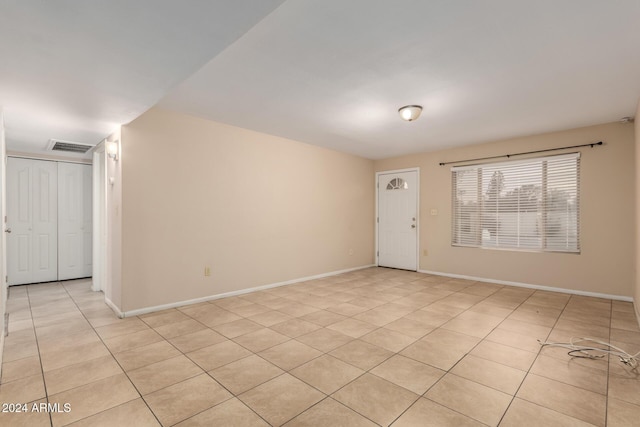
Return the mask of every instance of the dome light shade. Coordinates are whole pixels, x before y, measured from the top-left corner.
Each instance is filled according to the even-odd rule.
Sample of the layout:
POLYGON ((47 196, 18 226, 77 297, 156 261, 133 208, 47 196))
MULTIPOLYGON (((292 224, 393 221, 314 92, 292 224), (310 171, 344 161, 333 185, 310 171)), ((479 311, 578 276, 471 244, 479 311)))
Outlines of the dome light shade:
POLYGON ((406 105, 408 106, 401 107, 398 111, 402 119, 406 121, 411 121, 415 120, 421 115, 422 107, 418 105, 406 105))

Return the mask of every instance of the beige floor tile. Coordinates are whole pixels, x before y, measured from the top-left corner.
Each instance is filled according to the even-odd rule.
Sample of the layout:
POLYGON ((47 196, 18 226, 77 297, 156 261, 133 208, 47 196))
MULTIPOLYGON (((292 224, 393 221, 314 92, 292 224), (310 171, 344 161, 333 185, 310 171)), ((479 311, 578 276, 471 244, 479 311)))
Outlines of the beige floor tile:
POLYGON ((467 355, 455 365, 450 372, 464 378, 506 393, 512 395, 516 393, 526 374, 526 372, 495 362, 471 355, 467 355))
POLYGON ((427 325, 421 322, 404 317, 397 320, 391 322, 383 326, 385 329, 392 330, 414 338, 421 338, 431 332, 434 328, 427 325))
POLYGON ((300 319, 316 324, 320 326, 327 326, 345 319, 346 317, 339 314, 324 310, 318 310, 320 311, 313 312, 300 317, 300 319))
POLYGON ((187 315, 176 309, 170 309, 162 312, 158 312, 147 314, 148 315, 139 316, 144 323, 153 328, 157 328, 166 325, 171 324, 178 323, 182 321, 191 319, 187 315))
POLYGON ((533 427, 547 427, 551 426, 564 427, 592 427, 593 425, 580 420, 524 400, 517 398, 514 399, 502 420, 499 427, 520 427, 524 426, 533 427))
POLYGON ((535 375, 530 373, 526 378, 517 394, 517 397, 564 414, 598 426, 605 426, 606 401, 605 396, 566 384, 535 375))
POLYGON ((490 315, 495 317, 506 318, 513 313, 513 310, 509 308, 505 308, 495 304, 490 303, 492 302, 481 301, 481 302, 468 309, 469 312, 482 313, 480 314, 490 315))
POLYGON ((243 335, 234 339, 234 341, 246 348, 254 352, 259 352, 274 346, 290 340, 288 336, 276 332, 268 328, 263 328, 263 329, 243 335))
POLYGON ((374 427, 377 425, 359 414, 330 398, 326 398, 286 424, 286 427, 316 427, 320 426, 333 427, 374 427))
POLYGON ((536 353, 540 351, 540 344, 535 336, 520 334, 503 329, 498 328, 491 332, 486 338, 486 340, 498 343, 536 353))
POLYGON ((232 341, 227 341, 203 348, 186 354, 193 361, 206 371, 208 371, 235 361, 248 356, 253 353, 232 341))
POLYGON ((268 327, 284 322, 291 319, 292 317, 276 310, 270 310, 265 312, 251 316, 248 319, 254 322, 262 325, 268 327))
POLYGON ((149 326, 136 317, 129 318, 121 319, 119 322, 95 328, 95 330, 102 339, 107 339, 119 336, 142 331, 150 328, 149 326))
POLYGON ((577 359, 569 357, 565 360, 562 360, 544 355, 540 355, 530 370, 531 373, 568 384, 588 390, 605 395, 607 391, 607 372, 600 369, 588 367, 575 362, 577 359))
POLYGON ((324 398, 323 394, 292 376, 286 373, 273 379, 238 396, 242 401, 271 425, 278 426, 283 424, 306 410, 310 407, 324 398))
POLYGON ((0 403, 21 403, 32 402, 46 397, 46 396, 42 372, 34 375, 15 380, 13 381, 0 384, 0 403))
POLYGON ((271 310, 270 308, 259 304, 252 303, 244 305, 235 307, 226 308, 230 311, 240 316, 245 317, 249 317, 266 312, 271 310))
POLYGON ((277 310, 294 317, 300 317, 320 310, 319 308, 306 305, 302 304, 297 304, 293 303, 295 304, 290 304, 282 307, 277 310))
POLYGON ((153 414, 142 399, 139 398, 128 402, 83 419, 71 424, 74 427, 102 427, 121 426, 152 427, 161 426, 153 414))
POLYGON ((304 364, 290 371, 291 374, 326 394, 330 394, 352 381, 364 373, 361 369, 355 367, 329 355, 323 355, 304 364))
POLYGON ((31 342, 19 343, 10 343, 12 342, 5 343, 3 354, 3 363, 14 361, 28 357, 37 356, 38 354, 38 347, 35 340, 31 342))
POLYGON ((136 369, 158 362, 179 356, 182 353, 167 341, 161 341, 156 343, 155 343, 116 354, 114 356, 125 371, 130 371, 136 369))
POLYGON ((242 298, 238 296, 234 297, 227 297, 211 301, 211 303, 222 308, 227 309, 235 308, 247 305, 251 305, 253 303, 250 301, 242 298))
POLYGON ((105 345, 107 346, 112 353, 118 353, 164 340, 159 334, 152 329, 147 329, 142 331, 110 338, 104 340, 105 345))
POLYGON ((521 334, 526 335, 530 335, 542 340, 546 339, 550 332, 552 328, 545 326, 524 321, 517 320, 510 317, 502 322, 498 327, 502 329, 521 334))
POLYGON ((399 416, 418 399, 418 395, 390 382, 370 374, 365 374, 341 389, 332 396, 334 399, 381 425, 388 425, 392 422, 399 416))
POLYGON ((637 424, 640 419, 640 406, 631 404, 614 398, 608 398, 607 425, 609 427, 622 427, 631 426, 637 424))
POLYGON ((444 324, 441 328, 480 338, 483 338, 487 335, 499 324, 503 321, 503 318, 470 311, 466 311, 444 324))
POLYGON ((455 375, 447 374, 425 394, 427 398, 467 416, 490 426, 497 426, 512 399, 512 396, 455 375))
POLYGON ((295 340, 291 340, 279 345, 270 348, 264 351, 259 353, 260 356, 284 370, 288 371, 309 361, 321 355, 321 352, 305 344, 299 342, 295 340))
POLYGON ((400 351, 417 340, 414 338, 396 331, 384 328, 380 328, 372 332, 361 337, 361 340, 388 350, 395 353, 400 351))
POLYGON ((107 325, 116 323, 120 321, 120 320, 110 308, 104 308, 106 309, 95 310, 83 312, 83 313, 93 328, 107 325))
POLYGON ((405 318, 417 321, 423 323, 428 326, 433 328, 437 328, 444 324, 453 318, 456 315, 452 315, 431 310, 428 310, 429 306, 428 305, 427 309, 421 309, 404 316, 405 318))
POLYGON ((238 315, 218 307, 211 305, 211 308, 207 311, 193 316, 194 318, 208 327, 213 328, 219 325, 230 323, 234 321, 240 320, 243 318, 238 315))
POLYGON ((353 319, 359 320, 370 324, 378 327, 382 327, 401 318, 403 316, 393 313, 385 312, 377 308, 361 313, 353 317, 353 319))
POLYGON ((547 327, 553 327, 561 313, 559 309, 543 307, 531 304, 521 306, 512 313, 508 318, 512 320, 516 320, 547 327))
POLYGON ((323 352, 328 352, 351 341, 353 338, 342 333, 325 328, 321 328, 313 332, 297 337, 297 340, 323 352))
POLYGON ((246 319, 237 320, 212 327, 216 331, 226 337, 231 339, 252 332, 263 329, 263 326, 259 324, 246 319))
POLYGON ((391 425, 395 427, 480 427, 485 425, 477 421, 443 406, 428 399, 421 398, 415 403, 391 425))
POLYGON ((535 353, 519 349, 490 341, 482 340, 470 353, 470 354, 524 371, 528 371, 532 365, 536 358, 537 354, 535 353))
POLYGON ((186 357, 182 355, 159 362, 134 370, 128 372, 129 377, 138 390, 143 396, 163 388, 203 373, 203 370, 186 357))
POLYGON ((609 340, 609 327, 597 325, 576 321, 567 320, 561 318, 556 324, 552 332, 549 337, 550 340, 559 340, 559 337, 588 337, 600 339, 606 342, 609 340))
POLYGON ((478 338, 455 332, 442 329, 437 329, 430 334, 406 348, 400 354, 418 361, 425 363, 443 370, 448 370, 463 357, 480 341, 478 338))
POLYGON ((629 331, 613 328, 610 331, 610 337, 611 341, 616 341, 635 344, 640 344, 640 332, 629 331))
POLYGON ((350 318, 330 325, 326 328, 337 331, 354 338, 358 338, 372 331, 378 327, 369 323, 354 319, 350 318))
POLYGON ((563 309, 570 299, 570 295, 551 292, 543 291, 536 291, 532 296, 527 299, 527 303, 533 304, 560 309, 563 309))
POLYGON ((63 392, 48 397, 50 403, 59 403, 61 408, 67 402, 70 406, 70 412, 51 413, 51 416, 54 427, 68 424, 104 411, 140 397, 131 383, 124 374, 120 374, 97 381, 63 392))
POLYGON ((322 327, 314 323, 303 320, 299 318, 293 318, 288 320, 274 325, 269 328, 273 330, 293 338, 312 332, 321 328, 322 327))
POLYGON ((385 304, 387 302, 373 298, 367 297, 359 297, 349 301, 349 303, 371 309, 385 304))
POLYGON ((607 327, 611 326, 612 321, 609 316, 600 316, 595 313, 588 311, 567 311, 565 310, 560 317, 558 321, 569 321, 580 324, 585 324, 599 326, 603 327, 607 327))
POLYGON ((51 395, 93 382, 99 380, 122 373, 122 369, 110 354, 109 356, 98 358, 46 372, 44 376, 46 383, 47 394, 51 395))
POLYGON ((260 357, 255 355, 251 355, 213 370, 208 373, 226 388, 231 391, 234 395, 238 395, 283 373, 284 371, 260 357))
POLYGON ((42 372, 39 356, 36 355, 4 363, 2 367, 2 383, 4 383, 30 376, 36 375, 42 372))
POLYGON ((364 370, 368 370, 378 365, 393 355, 394 353, 390 351, 369 343, 359 340, 354 340, 330 352, 329 354, 352 365, 364 370))
POLYGON ((254 427, 268 427, 270 426, 237 398, 232 398, 200 413, 176 425, 178 427, 194 427, 217 426, 231 426, 254 427))
POLYGON ((608 394, 609 398, 613 398, 637 405, 640 405, 640 374, 631 370, 623 365, 618 360, 612 359, 610 366, 609 373, 608 394))
POLYGON ((82 362, 103 357, 110 355, 109 351, 102 342, 91 342, 93 343, 83 344, 56 351, 41 354, 41 360, 44 373, 45 372, 82 362))
POLYGON ((50 416, 46 411, 34 411, 34 404, 38 409, 40 404, 47 405, 45 398, 34 402, 20 402, 22 403, 26 403, 28 412, 3 412, 0 416, 0 421, 3 427, 5 426, 10 427, 51 427, 50 416))
POLYGON ((163 336, 165 339, 169 339, 189 334, 203 330, 207 327, 199 322, 195 320, 187 318, 189 319, 178 322, 166 324, 154 328, 156 332, 163 336))
POLYGON ((57 352, 67 350, 72 347, 78 346, 83 344, 96 343, 102 342, 100 338, 93 330, 86 330, 75 334, 59 338, 47 339, 38 340, 38 346, 41 354, 45 354, 53 352, 57 352))
POLYGON ((638 324, 638 321, 633 313, 620 313, 619 317, 612 317, 610 326, 613 328, 631 331, 636 332, 640 332, 640 328, 638 324), (623 318, 622 315, 628 316, 623 318))
POLYGON ((204 329, 199 331, 169 339, 170 342, 183 353, 191 352, 205 347, 223 342, 228 339, 211 329, 204 329))
POLYGON ((201 412, 232 397, 232 395, 213 379, 205 373, 159 390, 144 397, 145 400, 153 412, 160 421, 163 426, 169 426, 177 423, 201 412))
POLYGON ((444 371, 400 355, 395 355, 370 371, 371 373, 395 384, 405 388, 417 394, 422 395, 446 373, 444 371))

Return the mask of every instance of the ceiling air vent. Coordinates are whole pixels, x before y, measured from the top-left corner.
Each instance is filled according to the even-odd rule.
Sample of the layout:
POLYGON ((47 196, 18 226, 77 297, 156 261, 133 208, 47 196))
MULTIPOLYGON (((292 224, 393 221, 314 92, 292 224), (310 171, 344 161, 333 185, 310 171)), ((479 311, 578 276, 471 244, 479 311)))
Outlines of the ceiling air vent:
POLYGON ((65 141, 57 140, 50 140, 49 150, 56 151, 78 153, 85 153, 93 147, 93 145, 74 142, 65 141))

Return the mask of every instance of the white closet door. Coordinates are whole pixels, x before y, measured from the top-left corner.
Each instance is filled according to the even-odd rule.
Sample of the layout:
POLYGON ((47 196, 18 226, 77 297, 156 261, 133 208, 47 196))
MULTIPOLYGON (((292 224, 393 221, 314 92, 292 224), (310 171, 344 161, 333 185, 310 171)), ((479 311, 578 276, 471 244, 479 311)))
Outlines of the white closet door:
POLYGON ((13 158, 7 160, 7 224, 11 232, 8 237, 7 261, 8 265, 8 285, 44 282, 57 280, 57 244, 57 166, 55 162, 13 158))
POLYGON ((59 163, 58 168, 58 231, 59 235, 58 248, 58 280, 64 280, 91 276, 92 264, 92 174, 90 165, 59 163))

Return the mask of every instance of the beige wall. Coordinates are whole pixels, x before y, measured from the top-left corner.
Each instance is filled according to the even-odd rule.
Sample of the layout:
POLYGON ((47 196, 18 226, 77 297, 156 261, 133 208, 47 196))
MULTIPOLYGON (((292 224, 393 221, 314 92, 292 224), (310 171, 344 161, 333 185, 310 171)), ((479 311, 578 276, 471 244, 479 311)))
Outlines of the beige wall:
POLYGON ((634 130, 631 124, 612 123, 603 125, 482 144, 437 152, 412 155, 374 162, 375 171, 380 171, 420 166, 421 187, 420 202, 420 269, 424 270, 598 293, 630 297, 633 291, 635 238, 634 189, 634 130), (538 253, 451 247, 451 177, 450 166, 438 166, 442 162, 597 142, 605 141, 602 147, 581 149, 581 254, 538 253), (432 208, 438 209, 438 216, 429 215, 432 208), (428 255, 424 257, 423 250, 428 250, 428 255))
POLYGON ((374 218, 373 162, 359 157, 163 110, 152 109, 122 129, 122 202, 122 310, 127 311, 192 299, 372 264, 374 247, 374 218), (204 277, 204 266, 211 266, 211 277, 204 277))

